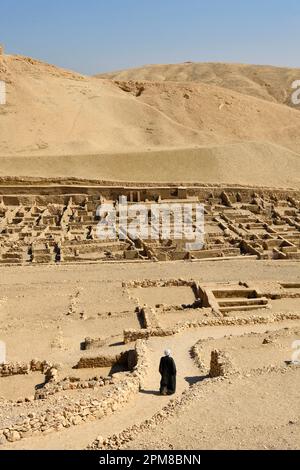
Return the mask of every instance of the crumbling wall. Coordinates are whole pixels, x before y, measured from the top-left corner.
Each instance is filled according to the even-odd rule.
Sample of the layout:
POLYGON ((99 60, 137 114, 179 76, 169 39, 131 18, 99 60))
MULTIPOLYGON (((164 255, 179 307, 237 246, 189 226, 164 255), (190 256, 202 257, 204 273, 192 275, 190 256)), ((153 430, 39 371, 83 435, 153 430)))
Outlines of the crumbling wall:
POLYGON ((166 279, 156 280, 151 280, 147 279, 145 280, 136 280, 122 283, 122 287, 129 288, 138 288, 161 287, 194 287, 195 285, 195 280, 173 279, 164 280, 166 279))
POLYGON ((224 351, 217 350, 213 350, 211 353, 211 357, 210 370, 209 374, 211 378, 226 376, 233 372, 233 367, 231 359, 228 354, 224 351))
POLYGON ((207 368, 203 359, 203 346, 205 343, 214 338, 209 338, 205 339, 202 339, 197 342, 191 349, 190 353, 196 364, 199 368, 200 372, 203 374, 207 374, 208 372, 207 368))
POLYGON ((227 326, 244 325, 265 324, 284 321, 285 320, 300 320, 300 312, 285 312, 281 313, 271 314, 267 316, 257 316, 251 315, 247 316, 223 317, 214 317, 192 321, 180 322, 173 328, 168 328, 144 329, 138 330, 132 329, 124 330, 124 343, 127 344, 135 341, 139 339, 148 339, 151 337, 162 337, 174 335, 191 328, 199 328, 209 326, 227 326))
POLYGON ((10 364, 6 364, 0 365, 0 377, 5 377, 17 375, 25 375, 29 373, 30 369, 29 370, 29 365, 25 363, 8 363, 10 364))
POLYGON ((96 349, 104 346, 106 342, 106 339, 102 338, 91 338, 87 337, 89 338, 85 338, 85 340, 82 344, 82 349, 85 350, 96 349))
POLYGON ((146 306, 143 306, 145 307, 139 309, 139 313, 142 323, 146 329, 153 328, 151 329, 159 328, 159 323, 158 319, 156 315, 156 311, 154 308, 150 308, 146 306))
POLYGON ((149 329, 144 329, 138 330, 132 329, 124 330, 124 343, 127 344, 134 342, 140 339, 146 340, 150 338, 151 337, 156 337, 154 336, 160 337, 171 336, 179 332, 178 331, 177 329, 171 329, 155 328, 157 329, 147 328, 149 329))
POLYGON ((25 375, 30 373, 28 372, 40 372, 45 373, 47 369, 51 368, 52 364, 46 361, 39 361, 34 359, 28 363, 19 363, 21 362, 14 363, 10 363, 0 364, 0 377, 5 377, 17 375, 25 375))
POLYGON ((126 351, 114 356, 104 355, 92 356, 86 356, 81 358, 78 363, 73 369, 94 368, 111 367, 115 365, 122 365, 127 367, 128 363, 128 351, 126 351))
POLYGON ((60 410, 58 407, 37 413, 29 413, 27 417, 22 421, 18 420, 12 425, 0 430, 0 444, 4 445, 6 441, 13 442, 33 436, 42 435, 46 435, 52 432, 59 431, 69 427, 82 424, 90 420, 100 419, 111 414, 119 409, 126 403, 134 397, 139 390, 148 366, 147 349, 144 342, 138 341, 136 345, 137 364, 133 372, 126 374, 125 378, 114 385, 99 399, 89 398, 84 399, 79 402, 71 399, 66 399, 62 404, 60 410))
POLYGON ((70 377, 66 377, 64 380, 56 382, 51 381, 44 386, 40 389, 36 391, 34 398, 36 400, 43 400, 50 396, 62 391, 75 390, 94 389, 103 387, 108 385, 112 385, 116 382, 110 377, 104 377, 100 376, 92 379, 86 380, 81 380, 78 378, 70 377))

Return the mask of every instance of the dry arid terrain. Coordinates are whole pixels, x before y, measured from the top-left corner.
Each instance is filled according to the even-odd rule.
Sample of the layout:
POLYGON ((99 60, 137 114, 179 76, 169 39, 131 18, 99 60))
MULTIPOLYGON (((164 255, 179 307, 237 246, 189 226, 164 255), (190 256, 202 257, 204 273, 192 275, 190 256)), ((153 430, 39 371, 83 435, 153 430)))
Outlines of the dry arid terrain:
MULTIPOLYGON (((7 82, 8 105, 1 108, 0 154, 1 158, 0 176, 72 177, 113 181, 166 182, 174 181, 178 183, 191 182, 227 183, 279 187, 299 187, 300 161, 299 110, 286 105, 283 98, 274 98, 275 92, 270 91, 266 100, 263 92, 266 88, 261 84, 256 93, 240 93, 244 75, 233 67, 233 76, 241 77, 236 87, 234 80, 228 84, 228 67, 224 67, 224 80, 207 79, 202 81, 150 81, 150 71, 146 81, 137 77, 130 81, 91 78, 56 68, 29 58, 3 55, 0 59, 0 79, 7 82)), ((272 89, 291 98, 293 77, 297 77, 297 70, 283 72, 275 68, 272 74, 269 70, 267 83, 273 83, 272 89)), ((192 80, 194 75, 187 73, 183 78, 192 80)), ((130 79, 135 72, 127 72, 130 79)), ((163 69, 173 71, 172 67, 163 69)), ((153 72, 154 80, 158 76, 153 72)))
MULTIPOLYGON (((0 366, 0 449, 110 449, 300 449, 300 347, 300 111, 290 103, 291 83, 300 78, 300 70, 229 64, 186 64, 153 66, 90 77, 61 69, 30 58, 1 54, 0 59, 0 80, 6 81, 7 103, 0 108, 0 348, 6 345, 6 358, 0 366), (158 207, 203 204, 206 228, 201 249, 175 237, 176 219, 172 217, 169 239, 118 238, 98 239, 99 208, 110 202, 116 209, 116 221, 120 221, 119 199, 125 195, 131 208, 143 202, 147 208, 147 225, 152 224, 151 203, 158 207), (159 360, 167 347, 171 350, 178 370, 176 395, 160 396, 159 360)), ((193 230, 196 230, 196 214, 192 211, 193 230)))
POLYGON ((139 68, 135 68, 122 71, 97 75, 100 78, 108 78, 120 81, 130 81, 181 82, 204 83, 208 85, 213 85, 254 97, 263 99, 275 103, 291 106, 291 85, 294 81, 299 80, 300 69, 293 69, 270 66, 220 63, 204 63, 186 62, 182 64, 150 65, 139 68))

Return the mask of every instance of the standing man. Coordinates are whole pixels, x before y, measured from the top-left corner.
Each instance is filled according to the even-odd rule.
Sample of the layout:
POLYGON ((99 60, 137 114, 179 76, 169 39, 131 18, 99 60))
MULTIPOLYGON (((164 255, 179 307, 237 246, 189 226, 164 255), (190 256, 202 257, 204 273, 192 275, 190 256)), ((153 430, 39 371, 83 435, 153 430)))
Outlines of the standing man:
POLYGON ((161 375, 160 394, 163 395, 173 395, 176 391, 176 376, 177 372, 175 363, 171 355, 171 351, 167 349, 164 353, 164 357, 162 357, 160 362, 159 371, 161 375))

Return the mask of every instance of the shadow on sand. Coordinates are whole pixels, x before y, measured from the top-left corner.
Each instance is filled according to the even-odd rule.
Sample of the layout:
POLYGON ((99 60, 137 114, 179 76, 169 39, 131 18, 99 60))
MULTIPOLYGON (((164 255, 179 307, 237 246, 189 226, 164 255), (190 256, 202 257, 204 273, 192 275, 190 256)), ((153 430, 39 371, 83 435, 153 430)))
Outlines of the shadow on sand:
POLYGON ((204 375, 206 376, 199 376, 189 377, 185 377, 185 381, 189 383, 190 387, 191 386, 195 384, 203 381, 209 378, 209 375, 204 375))
MULTIPOLYGON (((185 379, 184 380, 191 386, 195 384, 203 381, 209 378, 209 375, 204 375, 206 376, 199 376, 189 377, 185 377, 185 379)), ((148 390, 142 389, 141 388, 140 393, 148 395, 161 396, 159 390, 148 390)))
POLYGON ((161 396, 159 390, 146 390, 142 389, 141 388, 140 393, 148 395, 161 396))

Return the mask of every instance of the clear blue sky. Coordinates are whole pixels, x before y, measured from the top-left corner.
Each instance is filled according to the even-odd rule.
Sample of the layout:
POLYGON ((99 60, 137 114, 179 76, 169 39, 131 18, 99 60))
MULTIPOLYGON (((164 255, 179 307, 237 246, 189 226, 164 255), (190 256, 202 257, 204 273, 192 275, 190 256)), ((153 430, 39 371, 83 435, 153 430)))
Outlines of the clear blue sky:
POLYGON ((294 0, 84 0, 0 0, 0 42, 6 46, 7 53, 27 55, 61 66, 89 74, 156 63, 174 63, 186 61, 215 61, 281 65, 285 66, 300 67, 300 0, 294 0))

